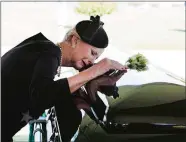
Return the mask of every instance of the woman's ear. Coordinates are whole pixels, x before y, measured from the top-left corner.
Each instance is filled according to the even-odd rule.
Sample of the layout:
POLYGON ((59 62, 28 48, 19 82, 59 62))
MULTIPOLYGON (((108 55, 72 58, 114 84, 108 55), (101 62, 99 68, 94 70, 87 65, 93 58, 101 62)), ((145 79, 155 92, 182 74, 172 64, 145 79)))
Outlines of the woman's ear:
POLYGON ((78 38, 77 37, 73 35, 71 40, 72 46, 72 48, 75 48, 77 44, 78 40, 78 38))

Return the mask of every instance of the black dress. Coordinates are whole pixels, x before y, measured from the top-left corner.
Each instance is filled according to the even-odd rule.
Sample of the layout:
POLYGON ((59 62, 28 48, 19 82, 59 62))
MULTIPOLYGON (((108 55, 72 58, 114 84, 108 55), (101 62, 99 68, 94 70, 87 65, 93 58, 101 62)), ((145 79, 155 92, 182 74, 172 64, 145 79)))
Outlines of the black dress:
POLYGON ((72 95, 70 91, 68 82, 66 78, 55 81, 53 80, 57 72, 57 69, 60 63, 61 52, 59 48, 52 42, 45 37, 41 32, 25 40, 1 57, 1 84, 2 104, 1 108, 2 124, 1 130, 2 134, 2 141, 7 142, 12 141, 12 137, 23 127, 28 123, 23 119, 24 113, 28 113, 31 117, 36 119, 43 113, 45 109, 55 106, 58 119, 59 126, 63 141, 70 141, 71 138, 75 133, 82 119, 81 112, 77 109, 72 100, 72 95))

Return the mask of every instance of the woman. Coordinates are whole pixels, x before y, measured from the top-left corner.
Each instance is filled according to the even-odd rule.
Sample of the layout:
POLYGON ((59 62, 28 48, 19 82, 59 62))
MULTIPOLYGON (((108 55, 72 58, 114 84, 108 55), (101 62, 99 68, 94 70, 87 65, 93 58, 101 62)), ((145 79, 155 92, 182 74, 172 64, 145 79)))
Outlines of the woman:
POLYGON ((56 45, 49 40, 41 33, 35 35, 25 40, 12 49, 3 56, 2 57, 1 67, 2 87, 2 141, 7 142, 12 141, 12 137, 23 127, 27 124, 29 120, 34 118, 36 119, 47 109, 55 105, 61 134, 63 141, 69 141, 72 136, 76 132, 77 128, 81 121, 81 112, 77 109, 72 100, 73 93, 89 81, 105 73, 111 69, 125 70, 124 66, 117 62, 109 59, 103 59, 96 64, 74 76, 67 78, 60 79, 56 81, 53 80, 58 71, 59 76, 61 66, 72 67, 79 70, 93 64, 98 57, 102 54, 104 50, 108 45, 108 37, 103 27, 103 22, 100 21, 99 16, 95 18, 91 16, 91 20, 80 21, 73 29, 68 32, 64 40, 56 45))

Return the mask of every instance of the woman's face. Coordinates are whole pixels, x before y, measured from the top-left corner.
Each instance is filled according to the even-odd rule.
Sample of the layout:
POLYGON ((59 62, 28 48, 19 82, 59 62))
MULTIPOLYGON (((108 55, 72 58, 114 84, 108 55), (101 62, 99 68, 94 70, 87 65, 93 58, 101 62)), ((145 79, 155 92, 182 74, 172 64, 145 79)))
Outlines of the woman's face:
POLYGON ((86 43, 81 40, 80 41, 77 37, 73 36, 72 39, 72 47, 74 44, 75 48, 72 49, 72 51, 71 62, 72 66, 78 70, 79 70, 94 63, 97 58, 103 53, 104 49, 98 48, 97 48, 86 43))

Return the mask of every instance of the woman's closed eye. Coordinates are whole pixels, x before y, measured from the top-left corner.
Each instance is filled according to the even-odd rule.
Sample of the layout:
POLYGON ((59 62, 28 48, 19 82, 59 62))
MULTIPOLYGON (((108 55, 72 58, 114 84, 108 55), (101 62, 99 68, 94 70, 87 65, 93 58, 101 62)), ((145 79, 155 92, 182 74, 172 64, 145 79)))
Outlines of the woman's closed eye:
POLYGON ((96 61, 98 58, 98 56, 96 52, 92 51, 92 55, 95 59, 96 61))
POLYGON ((91 54, 95 57, 97 57, 97 53, 95 51, 91 50, 91 54))

